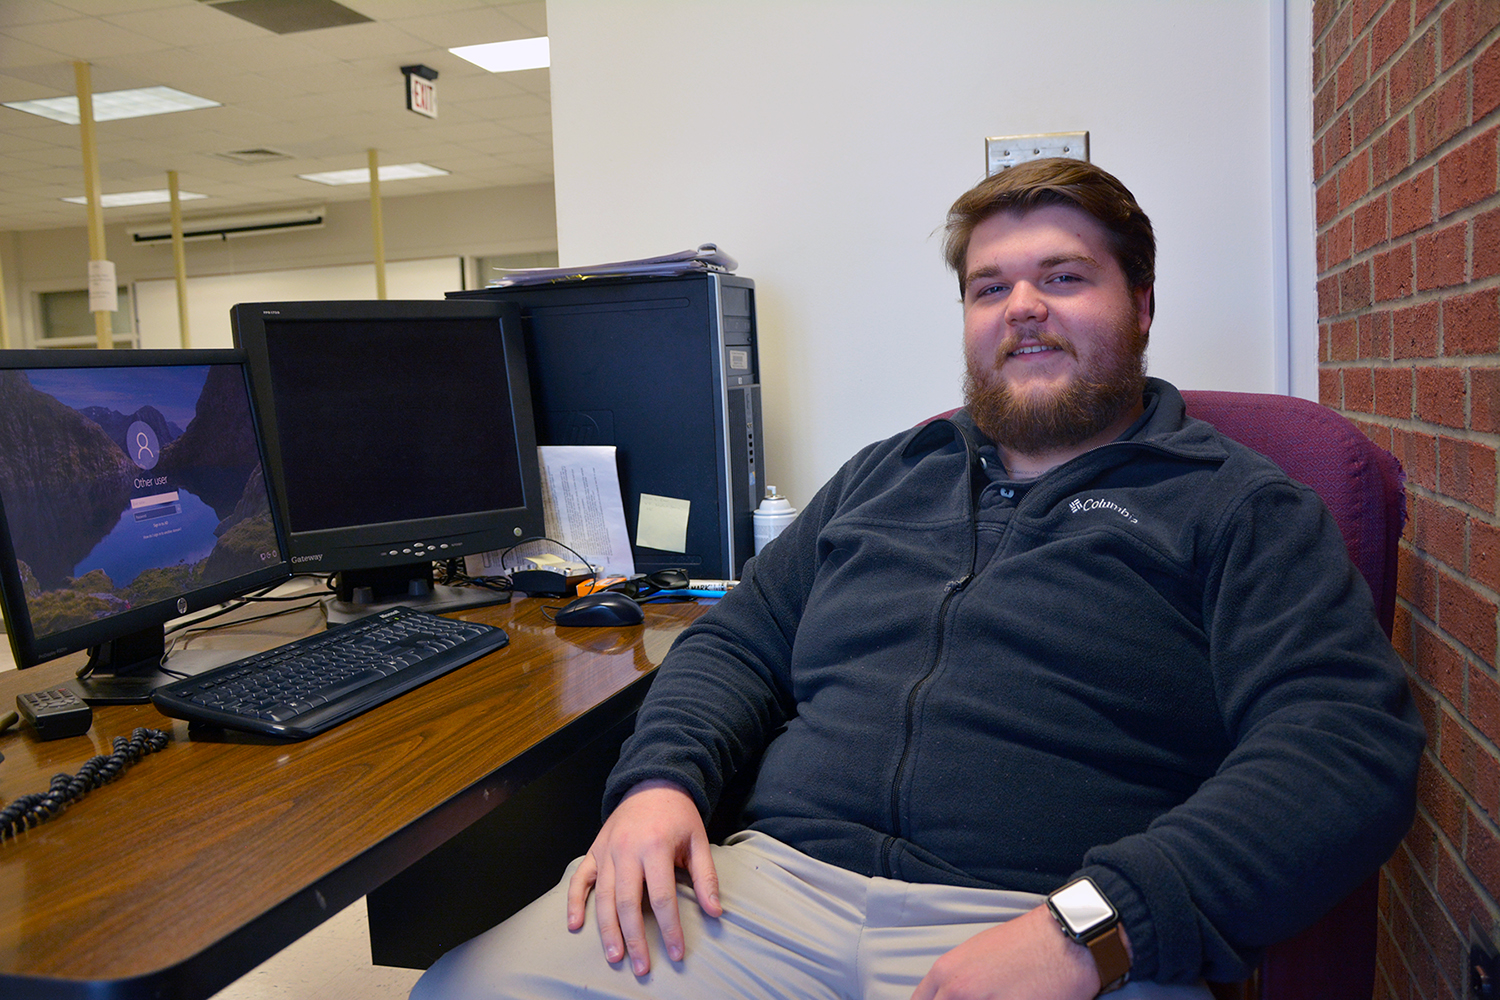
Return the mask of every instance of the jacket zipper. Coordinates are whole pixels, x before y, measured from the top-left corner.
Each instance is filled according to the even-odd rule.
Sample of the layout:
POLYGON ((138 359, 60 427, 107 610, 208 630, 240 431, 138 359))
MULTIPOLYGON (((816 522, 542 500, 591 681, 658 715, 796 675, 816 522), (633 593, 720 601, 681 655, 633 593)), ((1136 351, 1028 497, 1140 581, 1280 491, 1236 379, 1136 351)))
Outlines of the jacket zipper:
POLYGON ((936 645, 926 670, 911 688, 906 699, 904 733, 901 755, 894 773, 891 791, 890 833, 882 845, 881 867, 887 878, 891 876, 891 857, 897 837, 901 829, 901 789, 912 751, 916 706, 920 693, 930 681, 943 657, 947 617, 952 600, 969 584, 977 571, 977 512, 979 495, 988 482, 975 449, 967 434, 955 425, 955 430, 965 446, 970 493, 968 525, 969 551, 967 572, 946 584, 936 616, 936 645))
MULTIPOLYGON (((956 435, 965 444, 971 488, 969 519, 970 548, 968 573, 946 584, 937 617, 937 644, 926 671, 913 686, 906 699, 904 739, 891 790, 890 832, 882 844, 881 869, 885 877, 892 877, 891 859, 901 828, 901 788, 912 750, 917 698, 931 679, 942 659, 946 621, 952 599, 968 585, 977 573, 977 509, 980 492, 988 482, 973 444, 961 427, 953 423, 956 435)), ((1214 461, 1205 457, 1191 455, 1153 443, 1130 441, 1106 444, 1093 451, 1126 447, 1152 451, 1178 460, 1197 461, 1214 461)), ((996 551, 1003 547, 1023 505, 1035 495, 1034 489, 1024 497, 1007 523, 996 551)))
POLYGON ((931 679, 942 659, 947 612, 952 600, 973 578, 972 572, 959 579, 951 581, 946 585, 938 613, 938 636, 934 654, 926 671, 911 688, 906 701, 903 748, 893 779, 891 794, 891 834, 886 839, 883 850, 882 868, 890 878, 890 859, 897 833, 901 830, 901 788, 912 750, 916 705, 919 695, 931 679))

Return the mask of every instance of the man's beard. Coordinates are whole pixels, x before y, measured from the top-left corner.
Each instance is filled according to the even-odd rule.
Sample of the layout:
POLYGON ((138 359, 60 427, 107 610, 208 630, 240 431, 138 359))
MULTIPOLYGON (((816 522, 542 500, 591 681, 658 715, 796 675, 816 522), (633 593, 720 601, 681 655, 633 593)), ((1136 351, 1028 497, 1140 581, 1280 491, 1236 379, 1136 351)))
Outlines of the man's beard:
MULTIPOLYGON (((1145 353, 1147 338, 1134 311, 1117 319, 1112 340, 1085 368, 1077 372, 1061 389, 1014 393, 998 372, 1021 341, 1020 335, 1008 335, 988 364, 982 364, 967 350, 964 389, 967 409, 978 428, 1003 448, 1025 455, 1040 455, 1056 449, 1075 446, 1106 430, 1132 407, 1141 404, 1145 378, 1145 353)), ((1062 348, 1072 354, 1072 346, 1052 333, 1032 331, 1031 336, 1045 346, 1062 348)))

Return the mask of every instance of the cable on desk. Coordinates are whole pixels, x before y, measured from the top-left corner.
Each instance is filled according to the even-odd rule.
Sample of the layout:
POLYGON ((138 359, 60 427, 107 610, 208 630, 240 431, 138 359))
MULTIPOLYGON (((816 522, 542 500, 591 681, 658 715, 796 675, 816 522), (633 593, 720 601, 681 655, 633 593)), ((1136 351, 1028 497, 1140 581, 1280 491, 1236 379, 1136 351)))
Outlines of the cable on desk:
POLYGON ((590 580, 597 580, 600 573, 600 568, 595 566, 584 556, 576 550, 562 542, 544 535, 523 538, 501 552, 499 557, 502 573, 509 574, 513 569, 506 566, 505 559, 516 549, 531 542, 545 542, 560 547, 579 560, 589 571, 590 580))
MULTIPOLYGON (((190 620, 183 620, 165 631, 168 635, 185 630, 192 630, 201 623, 215 619, 239 610, 253 603, 269 603, 299 601, 305 601, 309 598, 306 593, 272 597, 266 595, 287 581, 277 581, 257 591, 228 601, 219 606, 209 609, 190 620)), ((228 627, 240 623, 238 621, 218 627, 228 627)), ((255 621, 261 619, 251 618, 243 621, 255 621)))
MULTIPOLYGON (((179 635, 172 635, 166 645, 159 666, 162 673, 179 679, 189 675, 168 667, 168 659, 180 648, 185 649, 190 642, 199 635, 263 621, 319 607, 320 602, 316 600, 294 607, 283 608, 246 618, 197 628, 191 627, 227 612, 220 612, 202 617, 175 627, 168 634, 185 630, 179 635)), ((285 598, 261 598, 260 600, 280 601, 285 598)), ((228 610, 240 610, 247 601, 228 610)), ((299 595, 297 599, 307 601, 306 595, 299 595)))
POLYGON ((601 571, 579 552, 562 542, 544 535, 537 535, 524 538, 499 552, 500 574, 470 577, 465 568, 465 561, 462 557, 434 562, 436 571, 434 582, 457 587, 471 586, 487 589, 500 594, 511 594, 515 589, 510 575, 517 567, 507 567, 506 561, 510 554, 522 546, 537 542, 544 542, 562 549, 569 553, 588 569, 589 578, 596 582, 601 571))
POLYGON ((75 776, 60 774, 53 777, 48 791, 24 796, 13 801, 0 811, 0 842, 33 828, 61 813, 70 804, 80 799, 90 791, 113 780, 127 768, 145 756, 163 749, 168 744, 168 734, 160 730, 136 728, 130 737, 116 737, 113 741, 113 754, 95 756, 87 761, 75 776))
POLYGON ((323 573, 298 573, 286 579, 276 582, 264 588, 260 592, 247 595, 239 599, 246 603, 258 603, 287 602, 305 599, 306 593, 289 594, 282 596, 266 596, 272 591, 292 581, 305 579, 312 580, 323 580, 327 583, 331 582, 332 578, 331 574, 323 573))
MULTIPOLYGON (((315 603, 282 611, 203 628, 194 628, 200 624, 240 610, 252 603, 298 601, 307 601, 307 594, 302 594, 273 597, 265 596, 287 581, 278 581, 264 587, 258 591, 233 599, 211 608, 189 620, 183 620, 165 630, 164 634, 172 639, 164 649, 158 665, 159 669, 168 676, 179 678, 188 676, 167 666, 170 655, 178 649, 175 634, 188 629, 189 636, 199 633, 251 623, 282 614, 288 614, 314 607, 315 603)), ((79 679, 87 679, 93 672, 91 665, 86 663, 77 670, 76 675, 79 679)))
POLYGON ((463 558, 435 562, 434 583, 455 587, 476 587, 489 590, 500 594, 508 594, 514 589, 508 576, 470 576, 465 572, 463 558))

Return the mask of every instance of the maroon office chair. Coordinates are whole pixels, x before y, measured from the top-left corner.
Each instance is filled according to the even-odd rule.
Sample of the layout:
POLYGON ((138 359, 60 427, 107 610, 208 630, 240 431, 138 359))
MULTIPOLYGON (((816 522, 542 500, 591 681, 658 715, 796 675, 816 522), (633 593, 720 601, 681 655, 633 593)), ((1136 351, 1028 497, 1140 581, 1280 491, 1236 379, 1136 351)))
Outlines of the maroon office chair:
MULTIPOLYGON (((1388 637, 1392 633, 1396 592, 1397 550, 1405 519, 1404 475, 1395 457, 1369 440, 1348 420, 1328 408, 1300 398, 1267 394, 1189 390, 1183 392, 1188 414, 1211 423, 1224 434, 1273 459, 1289 477, 1314 489, 1334 516, 1354 562, 1373 592, 1378 619, 1388 637)), ((1375 874, 1310 928, 1270 949, 1252 978, 1242 983, 1209 984, 1217 1000, 1370 1000, 1375 972, 1379 873, 1375 874)))
MULTIPOLYGON (((1354 563, 1371 587, 1379 620, 1388 637, 1393 629, 1397 571, 1397 551, 1406 513, 1402 470, 1394 456, 1374 444, 1342 415, 1313 402, 1279 395, 1184 390, 1187 414, 1213 424, 1221 432, 1274 460, 1288 476, 1316 490, 1336 520, 1354 563)), ((1270 948, 1254 977, 1245 983, 1213 985, 1218 1000, 1368 1000, 1372 996, 1376 961, 1378 872, 1315 924, 1294 937, 1270 948)))

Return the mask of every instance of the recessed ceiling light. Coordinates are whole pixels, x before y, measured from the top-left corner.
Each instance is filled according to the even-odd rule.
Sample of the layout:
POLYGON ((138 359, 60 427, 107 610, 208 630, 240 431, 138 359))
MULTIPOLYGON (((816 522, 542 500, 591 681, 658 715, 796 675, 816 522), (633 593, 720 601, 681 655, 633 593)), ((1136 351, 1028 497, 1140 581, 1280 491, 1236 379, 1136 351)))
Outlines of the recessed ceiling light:
POLYGON ((494 73, 550 67, 550 48, 548 36, 533 38, 464 46, 448 49, 451 53, 494 73))
MULTIPOLYGON (((422 163, 395 164, 378 166, 378 177, 381 182, 449 175, 449 171, 422 163)), ((299 178, 327 185, 341 185, 369 183, 369 168, 356 168, 354 169, 297 175, 299 178)))
MULTIPOLYGON (((222 106, 217 102, 166 87, 153 87, 106 92, 93 95, 92 104, 94 121, 101 122, 222 106)), ((7 103, 3 106, 67 124, 80 124, 79 98, 71 96, 7 103)))
MULTIPOLYGON (((106 208, 154 204, 171 202, 170 190, 162 189, 101 195, 101 207, 106 208)), ((178 196, 179 200, 205 199, 206 195, 179 190, 178 196)), ((62 198, 63 201, 78 204, 88 204, 87 196, 62 198)))

